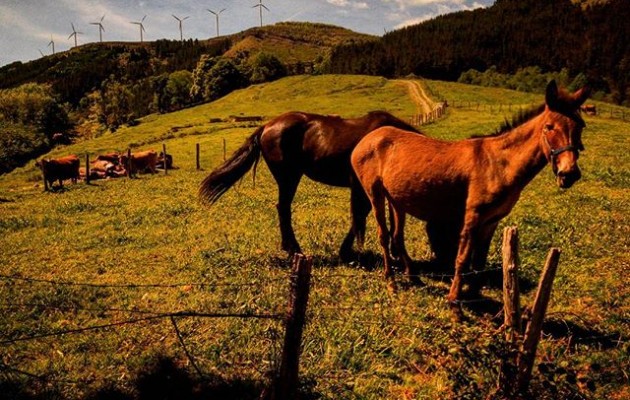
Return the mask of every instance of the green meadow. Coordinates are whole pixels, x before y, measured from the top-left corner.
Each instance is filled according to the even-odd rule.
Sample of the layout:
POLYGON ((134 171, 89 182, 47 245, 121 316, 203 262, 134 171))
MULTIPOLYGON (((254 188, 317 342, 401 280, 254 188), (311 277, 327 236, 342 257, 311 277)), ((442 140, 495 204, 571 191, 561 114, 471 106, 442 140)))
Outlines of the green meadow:
MULTIPOLYGON (((259 165, 254 186, 251 173, 210 208, 201 205, 196 194, 202 179, 229 155, 256 129, 252 123, 210 122, 234 115, 272 117, 291 110, 355 117, 380 108, 404 119, 416 111, 405 87, 375 76, 295 76, 241 90, 217 101, 169 114, 147 116, 137 125, 53 150, 48 156, 78 154, 83 159, 107 152, 167 148, 177 169, 158 174, 65 185, 64 191, 44 192, 41 174, 33 162, 0 178, 0 389, 11 398, 43 399, 168 398, 257 398, 278 362, 283 332, 282 322, 271 319, 190 317, 150 318, 157 314, 178 312, 282 315, 288 303, 290 265, 281 249, 276 210, 276 185, 263 162, 259 165), (195 169, 195 144, 201 148, 201 172, 195 169)), ((358 263, 344 264, 336 256, 349 225, 349 191, 302 180, 293 206, 296 235, 305 253, 314 257, 313 277, 300 368, 303 398, 342 399, 483 399, 496 388, 500 358, 507 352, 499 329, 501 324, 500 236, 503 226, 519 226, 522 303, 530 304, 549 247, 560 247, 562 254, 535 367, 532 390, 536 398, 624 399, 629 397, 630 259, 630 123, 601 116, 587 116, 580 165, 584 177, 569 190, 558 189, 549 166, 534 179, 496 233, 488 262, 488 282, 483 301, 465 305, 466 322, 454 324, 445 299, 450 280, 425 277, 426 287, 408 286, 400 276, 400 291, 390 294, 382 277, 382 264, 373 217, 369 216, 366 249, 358 263)), ((427 135, 451 140, 492 133, 511 112, 542 102, 544 96, 423 79, 428 95, 455 103, 441 120, 421 127, 427 135), (493 107, 457 107, 466 102, 476 102, 493 107)), ((406 231, 408 252, 421 265, 430 255, 422 221, 408 220, 406 231)))

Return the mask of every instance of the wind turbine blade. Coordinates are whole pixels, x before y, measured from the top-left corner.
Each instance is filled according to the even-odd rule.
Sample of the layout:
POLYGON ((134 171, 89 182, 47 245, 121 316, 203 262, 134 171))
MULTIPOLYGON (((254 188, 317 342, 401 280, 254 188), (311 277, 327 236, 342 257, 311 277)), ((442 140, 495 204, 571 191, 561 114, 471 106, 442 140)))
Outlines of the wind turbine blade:
POLYGON ((181 21, 180 18, 179 18, 176 16, 172 14, 172 15, 176 20, 181 21))
POLYGON ((182 21, 185 20, 189 19, 190 17, 191 16, 187 16, 183 18, 182 21))
POLYGON ((100 22, 104 22, 103 21, 105 17, 105 14, 101 17, 100 22))
POLYGON ((77 31, 76 30, 72 22, 71 23, 71 24, 73 32, 77 31))
POLYGON ((271 11, 263 4, 261 4, 259 5, 268 11, 271 11))
POLYGON ((77 33, 75 32, 71 33, 68 37, 68 39, 72 38, 72 36, 73 36, 77 33))
POLYGON ((225 8, 221 10, 220 9, 219 14, 227 10, 225 8))
POLYGON ((102 24, 99 24, 100 29, 103 31, 105 31, 105 29, 102 24))
POLYGON ((145 22, 144 21, 147 16, 146 14, 141 20, 141 22, 145 22))
POLYGON ((144 27, 143 24, 140 24, 141 29, 143 32, 147 32, 146 31, 144 27))

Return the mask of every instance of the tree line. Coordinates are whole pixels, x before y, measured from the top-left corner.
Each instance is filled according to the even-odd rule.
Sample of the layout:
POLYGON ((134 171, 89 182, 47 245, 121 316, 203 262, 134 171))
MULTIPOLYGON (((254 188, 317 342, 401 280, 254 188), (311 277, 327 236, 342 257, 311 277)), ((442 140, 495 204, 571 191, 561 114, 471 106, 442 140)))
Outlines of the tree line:
POLYGON ((630 56, 630 10, 627 0, 612 0, 581 5, 568 0, 551 0, 543 2, 532 0, 497 0, 492 7, 444 15, 417 25, 391 32, 378 39, 339 45, 334 48, 325 72, 335 73, 380 75, 390 77, 413 74, 439 80, 457 80, 464 73, 470 70, 482 72, 492 68, 503 74, 513 74, 526 67, 537 67, 544 73, 565 71, 573 78, 583 73, 596 90, 606 94, 606 99, 621 104, 629 102, 630 56))

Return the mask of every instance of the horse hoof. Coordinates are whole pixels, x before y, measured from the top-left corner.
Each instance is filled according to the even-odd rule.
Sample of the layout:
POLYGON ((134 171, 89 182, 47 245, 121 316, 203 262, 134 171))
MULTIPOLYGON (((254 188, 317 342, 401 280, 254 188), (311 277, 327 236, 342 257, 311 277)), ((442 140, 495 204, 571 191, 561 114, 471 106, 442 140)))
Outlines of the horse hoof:
POLYGON ((353 261, 356 261, 356 255, 352 251, 344 250, 340 250, 339 255, 339 259, 344 263, 349 263, 353 261))
POLYGON ((392 278, 388 278, 387 281, 387 288, 389 293, 392 294, 396 294, 398 290, 397 285, 394 279, 392 278))

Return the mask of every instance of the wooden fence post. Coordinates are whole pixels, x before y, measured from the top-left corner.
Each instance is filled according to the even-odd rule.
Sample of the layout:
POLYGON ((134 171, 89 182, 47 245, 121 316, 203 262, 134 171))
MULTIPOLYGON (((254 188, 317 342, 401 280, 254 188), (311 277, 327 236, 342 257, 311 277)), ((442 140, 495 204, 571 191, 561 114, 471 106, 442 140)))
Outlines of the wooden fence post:
POLYGON ((518 360, 518 370, 517 385, 519 392, 526 393, 530 381, 537 348, 541 334, 542 326, 550 297, 553 282, 557 268, 560 255, 560 250, 557 248, 551 248, 548 254, 544 269, 540 280, 532 309, 532 314, 526 330, 523 342, 523 347, 518 360))
POLYGON ((86 157, 85 164, 86 162, 85 171, 85 178, 86 184, 89 184, 90 182, 90 166, 89 157, 89 153, 86 153, 86 157))
POLYGON ((223 139, 223 159, 225 162, 226 158, 226 141, 224 137, 223 139))
POLYGON ((310 281, 312 266, 312 258, 304 256, 303 254, 295 254, 293 261, 293 272, 291 276, 291 292, 289 302, 289 308, 286 321, 286 329, 281 362, 279 373, 276 380, 273 385, 271 399, 276 400, 284 400, 295 399, 299 383, 299 359, 300 355, 303 330, 310 288, 310 281))
POLYGON ((166 145, 164 142, 162 145, 163 160, 164 159, 163 164, 164 162, 164 172, 166 176, 168 174, 167 155, 166 149, 166 145))
POLYGON ((200 144, 198 143, 196 143, 196 169, 198 170, 202 169, 200 167, 200 144))
POLYGON ((512 344, 516 336, 520 334, 521 330, 521 319, 519 299, 518 270, 519 263, 518 254, 518 245, 519 240, 517 227, 505 227, 502 247, 503 263, 503 286, 504 308, 504 327, 507 329, 506 334, 506 340, 512 344))
POLYGON ((128 148, 127 153, 127 162, 125 167, 127 168, 127 177, 131 179, 132 177, 132 172, 131 168, 132 164, 131 155, 131 150, 132 149, 128 148))
POLYGON ((498 386, 499 390, 505 398, 513 398, 517 389, 514 383, 517 373, 518 341, 521 331, 521 318, 519 301, 518 270, 519 263, 518 252, 518 232, 517 227, 506 227, 504 230, 502 247, 503 271, 504 326, 507 349, 505 357, 501 359, 498 386))

